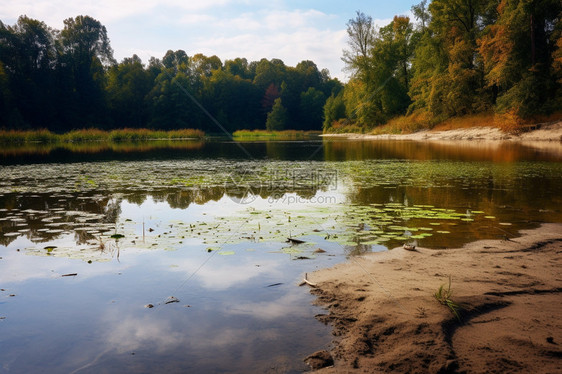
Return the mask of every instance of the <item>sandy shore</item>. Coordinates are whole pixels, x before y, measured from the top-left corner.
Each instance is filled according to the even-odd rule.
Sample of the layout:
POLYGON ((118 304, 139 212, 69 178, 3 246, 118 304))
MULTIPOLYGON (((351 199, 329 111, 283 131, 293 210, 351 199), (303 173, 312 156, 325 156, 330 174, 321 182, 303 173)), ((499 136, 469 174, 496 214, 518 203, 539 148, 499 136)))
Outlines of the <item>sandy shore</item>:
POLYGON ((475 140, 498 141, 535 142, 553 141, 558 143, 562 142, 562 121, 557 121, 559 122, 537 125, 537 129, 516 135, 503 132, 500 129, 492 127, 479 127, 440 131, 434 130, 419 131, 415 133, 402 135, 392 134, 377 135, 361 134, 327 134, 321 135, 327 137, 340 137, 352 139, 379 140, 385 139, 426 141, 431 140, 475 140))
MULTIPOLYGON (((346 263, 308 275, 308 279, 317 285, 311 289, 319 304, 327 308, 327 314, 317 315, 319 320, 332 326, 335 337, 333 348, 329 353, 334 361, 334 366, 318 369, 317 373, 438 372, 502 373, 507 372, 562 373, 562 224, 545 224, 538 229, 525 231, 517 239, 478 241, 457 249, 435 250, 421 248, 411 251, 400 248, 352 259, 346 263), (441 285, 446 287, 451 276, 452 301, 462 306, 460 322, 446 306, 439 303, 433 296, 441 285)), ((310 363, 325 362, 328 352, 313 354, 310 363)))

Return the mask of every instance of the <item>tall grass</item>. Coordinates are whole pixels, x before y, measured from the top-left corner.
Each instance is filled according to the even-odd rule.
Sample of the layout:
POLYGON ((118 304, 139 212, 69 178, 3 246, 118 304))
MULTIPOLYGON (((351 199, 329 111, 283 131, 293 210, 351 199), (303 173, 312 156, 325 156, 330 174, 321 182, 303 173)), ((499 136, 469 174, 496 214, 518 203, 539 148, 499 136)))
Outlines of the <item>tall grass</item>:
POLYGON ((337 120, 339 121, 334 121, 330 127, 323 132, 328 133, 339 134, 354 133, 364 133, 368 130, 364 127, 357 124, 350 123, 348 120, 337 120))
POLYGON ((60 135, 60 141, 69 143, 74 142, 102 141, 107 140, 107 132, 102 130, 96 129, 83 129, 79 130, 74 130, 64 134, 60 135))
POLYGON ((510 112, 499 114, 488 112, 473 114, 460 117, 455 117, 444 120, 436 117, 432 117, 428 112, 419 111, 408 115, 400 116, 390 119, 386 124, 374 128, 370 133, 375 135, 380 134, 407 134, 423 130, 436 130, 440 131, 460 129, 475 127, 494 127, 508 133, 519 133, 534 129, 539 124, 562 120, 562 112, 557 112, 550 115, 536 116, 531 118, 523 119, 510 112))
POLYGON ((0 142, 7 144, 13 144, 33 142, 50 143, 54 143, 58 141, 57 135, 47 130, 42 129, 42 130, 27 131, 5 130, 0 130, 0 142))
POLYGON ((409 115, 399 116, 391 119, 384 125, 374 128, 370 133, 374 135, 383 134, 407 134, 419 131, 433 128, 438 120, 430 117, 430 115, 426 112, 417 111, 409 115))
POLYGON ((238 139, 242 138, 249 139, 301 139, 308 138, 311 136, 322 134, 320 131, 314 131, 292 130, 273 131, 261 130, 238 130, 233 133, 233 137, 238 139))
POLYGON ((152 140, 193 139, 202 139, 205 135, 203 131, 196 129, 183 129, 168 131, 161 131, 145 129, 124 129, 107 131, 96 129, 87 129, 75 130, 62 134, 57 134, 45 129, 24 131, 10 130, 0 130, 0 143, 5 144, 42 143, 49 144, 90 142, 136 142, 152 140))
POLYGON ((111 151, 116 153, 143 152, 160 149, 194 150, 202 149, 204 142, 200 140, 186 141, 178 141, 171 139, 158 139, 160 140, 137 142, 120 142, 98 141, 69 142, 55 143, 41 143, 35 142, 3 144, 0 148, 0 157, 9 157, 41 154, 46 155, 51 153, 56 149, 62 149, 67 150, 73 153, 92 154, 98 153, 104 151, 111 151))

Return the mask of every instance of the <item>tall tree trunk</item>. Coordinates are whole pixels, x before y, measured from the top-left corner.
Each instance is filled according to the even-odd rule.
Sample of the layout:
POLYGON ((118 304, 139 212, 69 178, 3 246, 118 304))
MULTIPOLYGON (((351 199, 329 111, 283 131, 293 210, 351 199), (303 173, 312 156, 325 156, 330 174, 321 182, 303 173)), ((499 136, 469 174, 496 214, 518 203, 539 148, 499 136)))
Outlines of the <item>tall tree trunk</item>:
POLYGON ((534 18, 532 14, 530 17, 530 27, 531 47, 531 64, 533 68, 535 66, 536 58, 536 50, 535 31, 534 18))

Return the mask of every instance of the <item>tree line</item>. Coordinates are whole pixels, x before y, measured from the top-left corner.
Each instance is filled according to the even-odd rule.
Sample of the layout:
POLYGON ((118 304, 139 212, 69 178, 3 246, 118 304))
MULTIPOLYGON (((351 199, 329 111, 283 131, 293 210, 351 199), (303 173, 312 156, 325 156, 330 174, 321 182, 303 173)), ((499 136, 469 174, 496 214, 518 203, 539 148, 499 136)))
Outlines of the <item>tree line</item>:
POLYGON ((342 57, 351 76, 343 91, 330 97, 326 102, 324 127, 328 132, 334 127, 350 125, 362 130, 381 124, 396 116, 421 114, 435 123, 449 118, 484 112, 493 112, 524 119, 561 110, 562 105, 562 3, 558 0, 434 0, 430 2, 425 0, 411 8, 417 22, 403 16, 395 16, 390 24, 377 29, 371 17, 359 11, 347 24, 348 46, 342 57))
POLYGON ((339 94, 344 86, 336 79, 332 79, 327 69, 319 70, 314 62, 306 60, 293 67, 285 65, 281 59, 250 61, 244 58, 221 61, 219 57, 200 54, 189 56, 184 50, 168 51, 162 59, 152 57, 145 65, 136 54, 118 63, 114 58, 106 28, 89 15, 66 19, 62 30, 52 29, 41 21, 21 16, 13 27, 0 22, 0 128, 13 129, 32 129, 43 128, 58 132, 91 127, 108 130, 118 128, 146 128, 168 130, 194 127, 209 132, 220 132, 221 127, 230 132, 240 129, 264 129, 277 130, 288 129, 321 130, 324 106, 327 98, 339 94))

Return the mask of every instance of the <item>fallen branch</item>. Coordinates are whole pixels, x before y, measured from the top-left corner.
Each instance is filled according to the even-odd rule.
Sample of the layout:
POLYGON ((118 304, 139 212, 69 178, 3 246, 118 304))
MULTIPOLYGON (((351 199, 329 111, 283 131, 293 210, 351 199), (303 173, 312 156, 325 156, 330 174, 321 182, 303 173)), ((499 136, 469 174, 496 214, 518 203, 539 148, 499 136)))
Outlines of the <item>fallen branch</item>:
POLYGON ((317 287, 317 284, 309 281, 307 278, 307 274, 306 272, 303 280, 299 285, 299 286, 303 286, 303 285, 307 284, 312 287, 317 287))

